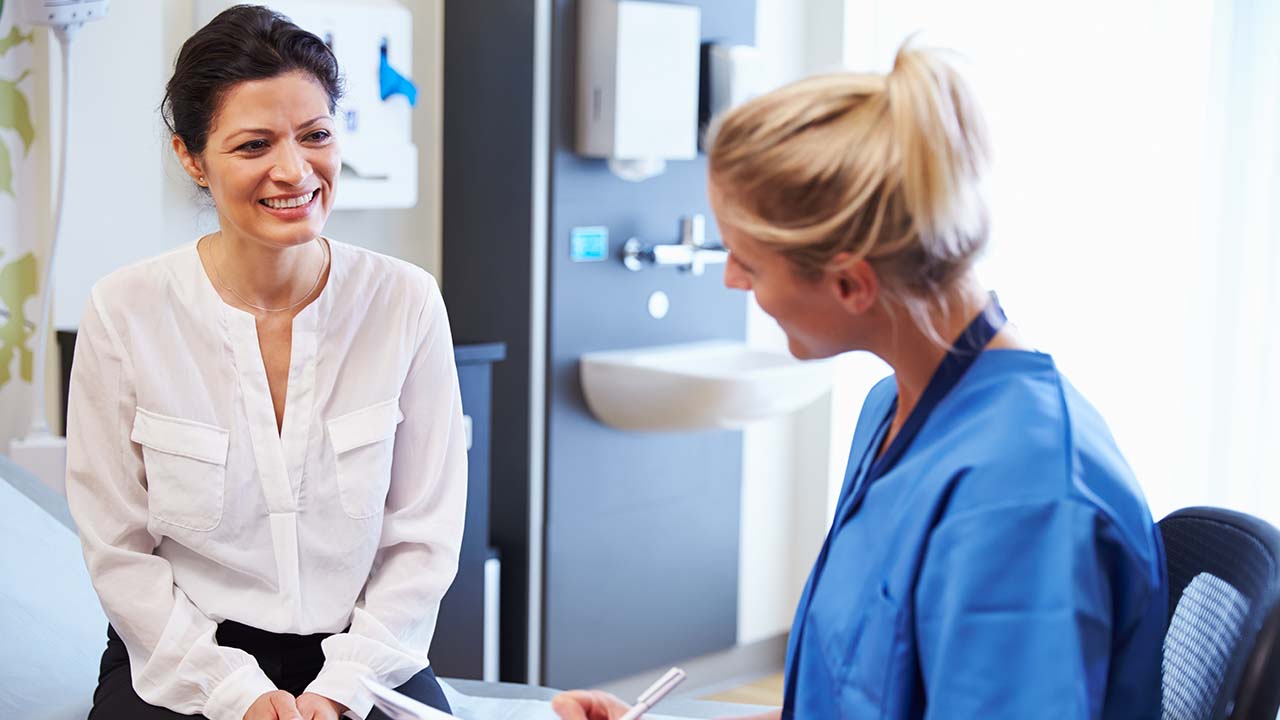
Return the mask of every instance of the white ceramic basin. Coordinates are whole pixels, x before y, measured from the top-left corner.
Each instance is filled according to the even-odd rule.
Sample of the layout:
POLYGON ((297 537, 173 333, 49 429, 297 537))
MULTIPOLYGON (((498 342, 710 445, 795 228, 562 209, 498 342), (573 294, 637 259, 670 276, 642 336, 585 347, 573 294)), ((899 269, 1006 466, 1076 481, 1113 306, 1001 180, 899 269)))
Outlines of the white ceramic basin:
POLYGON ((798 361, 787 353, 749 348, 745 343, 729 341, 702 342, 583 354, 580 360, 580 377, 588 406, 598 419, 611 426, 626 430, 661 431, 706 429, 715 427, 735 429, 759 420, 785 414, 810 404, 832 388, 832 367, 824 361, 798 361))

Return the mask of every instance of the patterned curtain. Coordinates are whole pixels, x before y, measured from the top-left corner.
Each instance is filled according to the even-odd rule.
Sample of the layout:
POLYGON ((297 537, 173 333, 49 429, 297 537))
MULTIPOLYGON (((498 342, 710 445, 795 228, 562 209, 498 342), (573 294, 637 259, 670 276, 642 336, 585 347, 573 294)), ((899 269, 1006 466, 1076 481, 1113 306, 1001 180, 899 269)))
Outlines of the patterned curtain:
POLYGON ((39 298, 39 274, 38 209, 43 206, 35 144, 39 131, 34 122, 32 95, 35 87, 32 31, 15 23, 19 8, 11 1, 0 0, 0 449, 7 449, 9 440, 24 433, 30 419, 36 327, 39 298))

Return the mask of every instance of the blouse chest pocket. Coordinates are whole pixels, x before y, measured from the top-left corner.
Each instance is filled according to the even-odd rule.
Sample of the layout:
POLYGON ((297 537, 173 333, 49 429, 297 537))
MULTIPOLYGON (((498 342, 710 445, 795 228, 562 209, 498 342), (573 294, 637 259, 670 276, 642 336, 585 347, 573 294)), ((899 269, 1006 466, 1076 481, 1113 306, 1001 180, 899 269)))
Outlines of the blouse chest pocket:
POLYGON ((394 438, 397 426, 404 418, 398 404, 398 398, 394 398, 326 421, 329 439, 335 455, 335 467, 340 499, 344 512, 351 518, 360 519, 371 517, 382 511, 389 488, 394 449, 394 438))
POLYGON ((151 412, 139 407, 136 411, 131 437, 132 441, 141 445, 148 490, 148 507, 150 516, 155 520, 189 530, 204 532, 216 528, 222 517, 226 477, 226 466, 229 444, 229 431, 214 426, 151 412))

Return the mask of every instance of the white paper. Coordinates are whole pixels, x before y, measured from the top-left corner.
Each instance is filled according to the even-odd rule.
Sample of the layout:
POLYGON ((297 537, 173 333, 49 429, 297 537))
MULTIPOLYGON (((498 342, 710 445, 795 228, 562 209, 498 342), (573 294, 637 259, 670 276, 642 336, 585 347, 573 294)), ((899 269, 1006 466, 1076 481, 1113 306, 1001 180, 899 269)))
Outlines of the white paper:
POLYGON ((360 678, 373 696, 375 706, 393 720, 446 720, 456 717, 442 712, 366 678, 360 678))
MULTIPOLYGON (((526 699, 493 698, 464 695, 442 681, 442 687, 456 717, 462 720, 558 720, 558 716, 552 710, 549 702, 545 701, 526 699)), ((685 720, 672 716, 649 713, 644 716, 644 720, 685 720)))
MULTIPOLYGON (((361 679, 373 695, 375 706, 388 715, 391 720, 487 720, 559 720, 547 701, 524 699, 492 698, 464 695, 444 682, 440 683, 454 714, 446 714, 366 678, 361 679)), ((644 716, 644 720, 685 720, 677 717, 649 713, 644 716)))

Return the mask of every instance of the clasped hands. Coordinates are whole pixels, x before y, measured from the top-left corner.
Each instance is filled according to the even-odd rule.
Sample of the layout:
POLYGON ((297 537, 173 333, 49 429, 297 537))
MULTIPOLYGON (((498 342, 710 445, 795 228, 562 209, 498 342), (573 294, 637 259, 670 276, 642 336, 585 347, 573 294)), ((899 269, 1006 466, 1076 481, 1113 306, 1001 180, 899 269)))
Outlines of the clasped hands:
POLYGON ((264 694, 258 697, 245 714, 243 720, 338 720, 347 707, 324 696, 313 693, 304 693, 296 697, 286 691, 276 690, 264 694))

